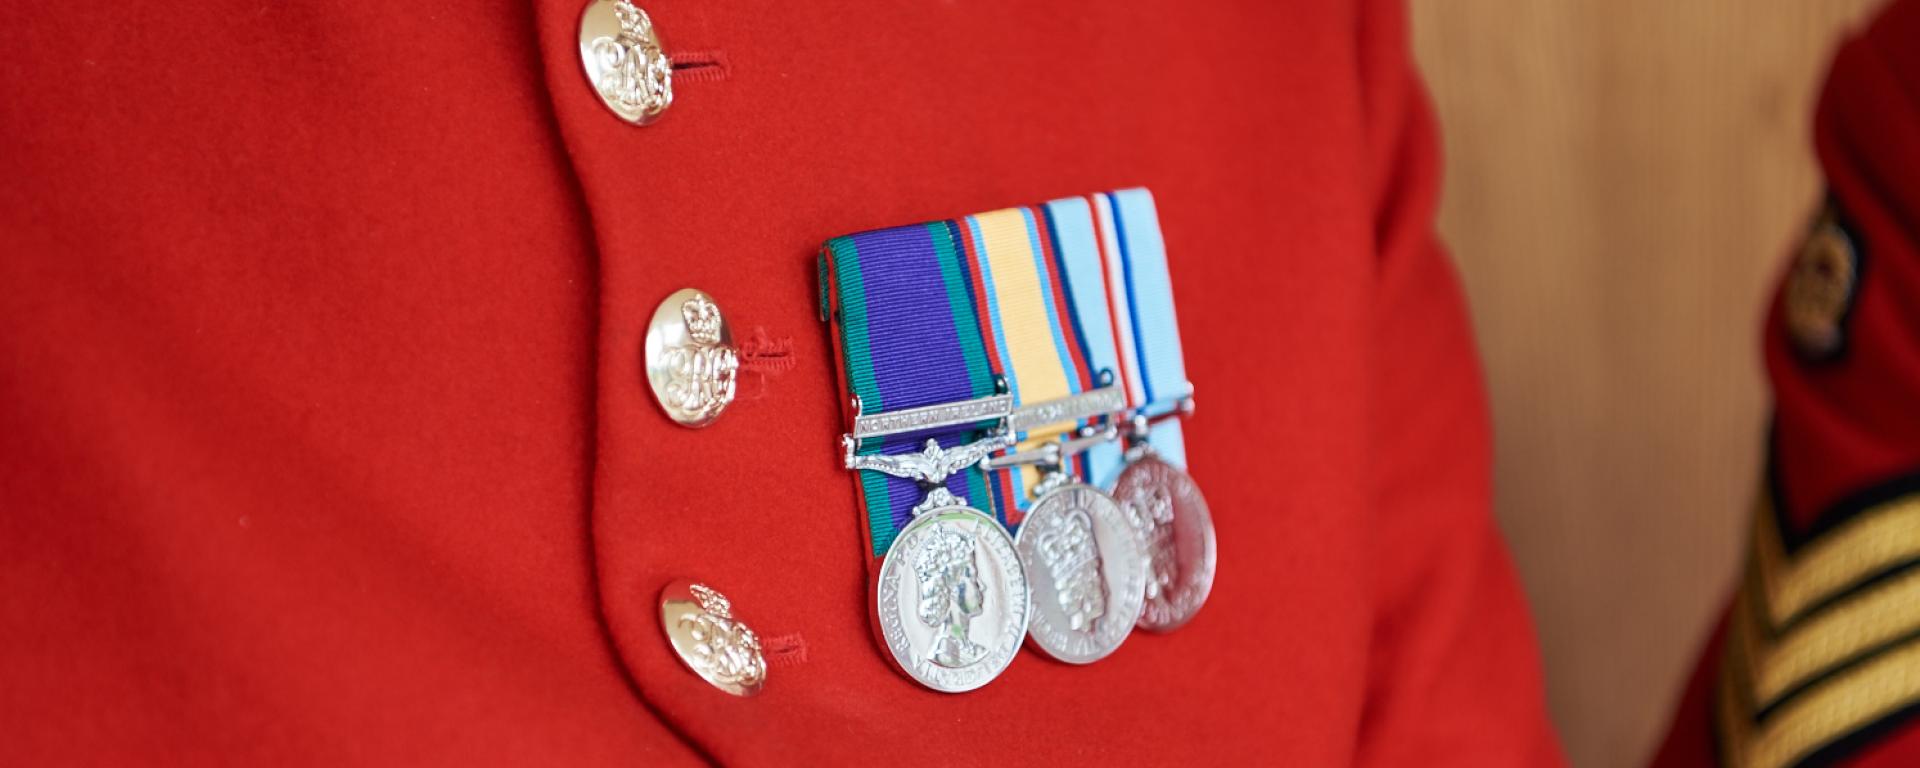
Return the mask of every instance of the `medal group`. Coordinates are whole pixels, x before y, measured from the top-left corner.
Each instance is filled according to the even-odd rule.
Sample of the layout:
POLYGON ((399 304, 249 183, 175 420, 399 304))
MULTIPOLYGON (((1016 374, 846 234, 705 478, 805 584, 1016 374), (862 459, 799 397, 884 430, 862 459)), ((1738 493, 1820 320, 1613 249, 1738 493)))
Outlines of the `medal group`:
POLYGON ((821 260, 823 315, 830 323, 848 407, 849 432, 842 437, 845 465, 854 473, 870 551, 878 560, 872 603, 874 630, 896 665, 919 684, 944 692, 970 691, 990 682, 1009 665, 1024 641, 1062 663, 1089 664, 1112 654, 1136 627, 1161 633, 1179 627, 1199 611, 1212 585, 1216 554, 1213 528, 1205 500, 1186 472, 1180 418, 1192 412, 1192 390, 1184 368, 1164 247, 1152 199, 1145 189, 1131 189, 833 238, 821 260))

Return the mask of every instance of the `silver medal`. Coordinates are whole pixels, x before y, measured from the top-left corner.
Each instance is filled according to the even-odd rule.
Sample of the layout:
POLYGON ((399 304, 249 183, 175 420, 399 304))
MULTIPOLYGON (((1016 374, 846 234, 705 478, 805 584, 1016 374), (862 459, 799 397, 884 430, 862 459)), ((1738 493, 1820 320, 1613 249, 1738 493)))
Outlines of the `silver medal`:
POLYGON ((979 688, 997 677, 1012 661, 1026 633, 1030 608, 1028 581, 1012 541, 998 522, 975 508, 948 505, 921 513, 899 533, 887 552, 874 591, 875 619, 893 661, 907 674, 925 686, 941 692, 962 692, 979 688))
POLYGON ((1144 629, 1158 632, 1171 631, 1186 623, 1197 613, 1210 594, 1217 558, 1215 535, 1207 503, 1193 480, 1183 471, 1148 452, 1141 452, 1121 473, 1112 496, 1127 510, 1138 529, 1145 533, 1147 557, 1145 603, 1138 625, 1144 629))
POLYGON ((1145 536, 1113 498, 1089 485, 1068 482, 1048 491, 1031 507, 1016 539, 1016 547, 1031 576, 1034 606, 1028 632, 1034 645, 1055 659, 1076 664, 1092 663, 1112 653, 1127 637, 1142 614, 1147 575, 1145 536))
MULTIPOLYGON (((917 481, 932 490, 913 511, 915 517, 898 533, 888 549, 873 588, 874 621, 891 658, 904 673, 925 686, 941 692, 962 692, 979 688, 997 677, 1011 663, 1027 631, 1031 602, 1028 579, 1012 539, 995 518, 971 506, 941 485, 949 475, 977 465, 1009 442, 1003 434, 946 449, 930 438, 921 452, 895 455, 856 455, 857 440, 880 431, 876 429, 847 436, 845 460, 847 469, 873 471, 917 481)), ((929 408, 927 418, 902 418, 900 428, 911 428, 946 419, 974 418, 970 413, 937 413, 929 408)), ((988 407, 1006 409, 1003 401, 997 401, 988 407)))

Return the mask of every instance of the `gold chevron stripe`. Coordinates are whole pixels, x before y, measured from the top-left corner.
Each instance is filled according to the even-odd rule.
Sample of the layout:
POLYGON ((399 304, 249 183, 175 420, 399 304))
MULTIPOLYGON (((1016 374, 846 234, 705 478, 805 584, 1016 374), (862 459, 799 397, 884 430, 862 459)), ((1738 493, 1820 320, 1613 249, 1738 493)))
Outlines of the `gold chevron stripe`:
POLYGON ((1751 682, 1754 698, 1765 705, 1788 691, 1845 660, 1920 629, 1920 570, 1915 570, 1853 596, 1775 638, 1755 666, 1751 682))
POLYGON ((1920 557, 1920 493, 1859 512, 1852 520, 1808 543, 1790 558, 1785 554, 1773 515, 1765 503, 1757 504, 1751 555, 1741 589, 1732 607, 1716 693, 1715 719, 1721 734, 1722 760, 1729 766, 1785 768, 1840 739, 1920 701, 1920 619, 1920 568, 1848 594, 1858 583, 1906 560, 1920 557), (1829 601, 1824 610, 1808 615, 1810 607, 1829 601), (1874 653, 1853 666, 1842 667, 1866 653, 1874 653), (1757 713, 1772 707, 1763 721, 1757 713))
MULTIPOLYGON (((1920 642, 1909 642, 1860 666, 1848 670, 1794 698, 1756 728, 1749 716, 1743 716, 1733 707, 1723 707, 1722 716, 1726 764, 1748 768, 1784 768, 1804 758, 1821 747, 1909 705, 1920 703, 1920 642)), ((1730 683, 1723 683, 1722 696, 1733 696, 1730 683)))
POLYGON ((1905 497, 1857 515, 1853 520, 1803 546, 1791 559, 1786 557, 1769 505, 1762 500, 1754 527, 1754 553, 1760 565, 1770 622, 1774 627, 1788 623, 1807 609, 1868 576, 1903 561, 1920 557, 1920 495, 1905 497))

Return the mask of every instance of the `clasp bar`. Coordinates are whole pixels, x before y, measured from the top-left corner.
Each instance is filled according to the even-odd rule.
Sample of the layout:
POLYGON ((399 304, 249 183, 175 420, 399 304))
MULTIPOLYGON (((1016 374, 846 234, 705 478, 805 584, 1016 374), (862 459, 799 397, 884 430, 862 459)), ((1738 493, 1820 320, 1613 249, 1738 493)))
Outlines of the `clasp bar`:
POLYGON ((1024 405, 1012 411, 1008 418, 1009 429, 1017 433, 1060 422, 1078 421, 1121 412, 1127 409, 1126 393, 1116 386, 1108 385, 1053 400, 1024 405))
POLYGON ((1014 412, 1012 395, 997 394, 976 399, 931 405, 873 414, 865 414, 857 396, 853 401, 854 414, 851 438, 857 440, 952 427, 970 426, 981 422, 1006 420, 1014 412))

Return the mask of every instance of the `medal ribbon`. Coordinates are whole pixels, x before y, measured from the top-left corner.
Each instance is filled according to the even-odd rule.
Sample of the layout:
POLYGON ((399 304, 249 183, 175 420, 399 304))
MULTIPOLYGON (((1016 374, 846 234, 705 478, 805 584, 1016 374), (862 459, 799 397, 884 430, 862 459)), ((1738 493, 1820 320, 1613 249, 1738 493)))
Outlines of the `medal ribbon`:
MULTIPOLYGON (((822 270, 831 286, 823 288, 835 329, 847 393, 859 399, 863 413, 873 414, 994 396, 996 371, 985 347, 972 289, 972 270, 950 222, 930 222, 839 237, 825 244, 822 270)), ((925 495, 917 482, 872 471, 855 472, 873 556, 882 556, 925 495)), ((914 453, 930 438, 949 448, 983 437, 988 424, 864 440, 855 450, 860 455, 914 453)), ((949 491, 983 509, 991 507, 987 482, 976 466, 949 475, 944 484, 949 491)))
MULTIPOLYGON (((1081 341, 1080 348, 1085 354, 1085 368, 1093 372, 1097 383, 1098 372, 1105 371, 1112 376, 1112 385, 1124 388, 1116 327, 1110 311, 1100 236, 1094 215, 1094 196, 1058 199, 1044 205, 1051 231, 1059 274, 1068 294, 1071 323, 1081 341)), ((1094 446, 1080 460, 1082 479, 1098 487, 1110 489, 1124 463, 1122 446, 1115 442, 1094 446)))
MULTIPOLYGON (((1046 402, 1081 393, 1097 384, 1069 306, 1072 301, 1060 260, 1053 218, 1049 208, 1042 206, 1007 209, 965 217, 958 222, 968 254, 974 263, 976 301, 991 323, 985 333, 1017 407, 1046 402)), ((1042 468, 1026 465, 990 473, 995 500, 1012 528, 1017 526, 1033 501, 1028 491, 1042 479, 1042 468)), ((1017 436, 1016 451, 1035 450, 1078 426, 1077 422, 1066 421, 1038 426, 1017 436)), ((1064 469, 1079 474, 1078 459, 1070 460, 1064 469)))
MULTIPOLYGON (((1165 254, 1153 200, 1145 189, 1131 189, 833 238, 822 255, 823 298, 836 334, 846 389, 869 415, 995 395, 995 377, 1004 376, 1016 407, 1069 397, 1099 385, 1099 372, 1109 371, 1134 410, 1154 417, 1172 412, 1189 395, 1165 254)), ((945 479, 946 488, 1015 530, 1030 502, 1026 491, 1041 479, 1038 469, 1026 465, 988 474, 972 466, 945 479)), ((925 494, 916 482, 870 470, 855 473, 873 555, 883 555, 925 494)), ((981 438, 995 423, 864 440, 855 453, 896 455, 920 451, 929 437, 948 449, 981 438)), ((1098 445, 1063 468, 1092 484, 1109 487, 1125 463, 1120 445, 1098 445)), ((1149 440, 1165 460, 1184 467, 1184 447, 1178 419, 1155 424, 1149 440)), ((1083 424, 1063 421, 1019 434, 1016 450, 1035 449, 1083 424)))
MULTIPOLYGON (((1173 412, 1192 392, 1187 379, 1164 244, 1151 194, 1142 187, 1092 195, 1086 198, 1094 213, 1097 245, 1105 279, 1108 315, 1121 355, 1116 377, 1128 391, 1128 401, 1136 411, 1154 417, 1173 412)), ((1186 466, 1183 439, 1179 419, 1167 419, 1154 426, 1148 440, 1163 459, 1179 467, 1186 466)), ((1095 465, 1090 473, 1097 478, 1116 478, 1121 464, 1117 457, 1098 457, 1107 462, 1095 465)), ((1083 324, 1096 321, 1087 314, 1083 314, 1083 324)))

